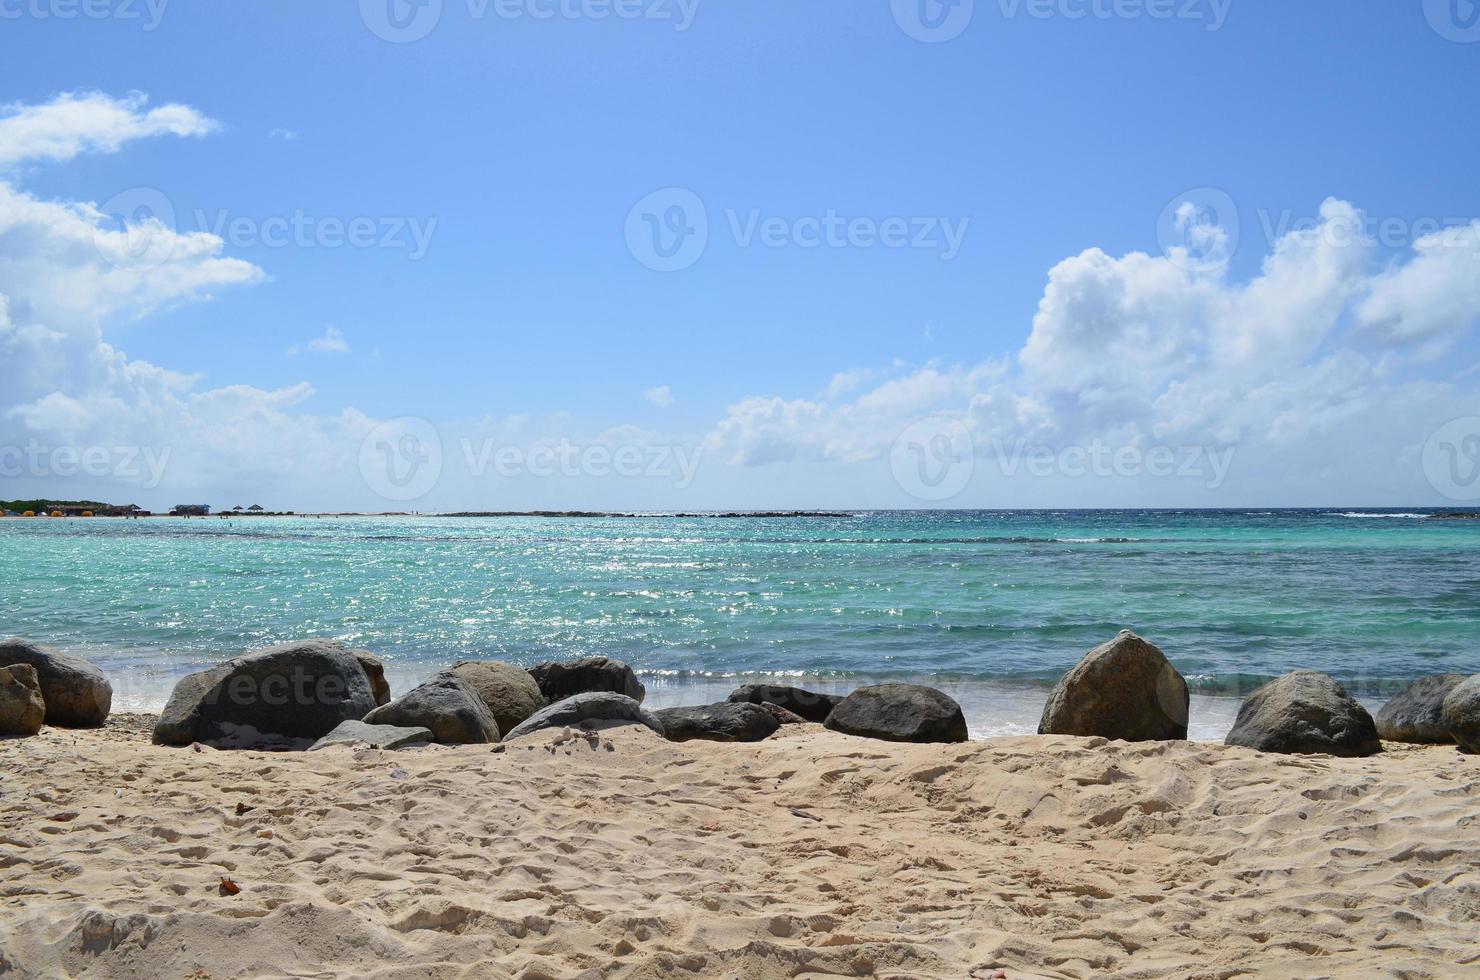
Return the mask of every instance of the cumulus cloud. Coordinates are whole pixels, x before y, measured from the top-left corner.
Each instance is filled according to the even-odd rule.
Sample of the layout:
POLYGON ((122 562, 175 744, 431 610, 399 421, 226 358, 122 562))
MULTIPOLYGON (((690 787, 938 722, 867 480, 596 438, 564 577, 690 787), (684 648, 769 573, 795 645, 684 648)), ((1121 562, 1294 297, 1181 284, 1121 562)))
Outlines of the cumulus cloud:
MULTIPOLYGON (((142 317, 162 306, 201 301, 225 289, 259 282, 264 274, 253 264, 223 255, 224 242, 208 233, 179 234, 153 192, 109 205, 41 200, 0 179, 0 445, 5 448, 6 480, 18 489, 55 494, 64 476, 71 495, 84 496, 89 489, 56 465, 79 450, 99 449, 116 464, 108 472, 89 474, 100 483, 99 494, 151 489, 150 479, 177 489, 275 479, 306 481, 354 466, 354 447, 374 423, 355 411, 317 417, 300 411, 314 391, 306 382, 270 390, 242 384, 201 390, 199 378, 129 357, 104 338, 110 323, 142 317), (158 471, 137 465, 140 453, 159 464, 158 471)), ((85 151, 111 152, 130 139, 156 135, 200 136, 216 125, 188 106, 166 106, 146 112, 142 94, 119 99, 94 94, 63 96, 43 106, 8 106, 0 123, 0 160, 65 160, 85 151)), ((332 348, 345 342, 331 330, 320 341, 332 348)))
POLYGON ((647 388, 643 393, 643 397, 654 406, 661 408, 667 408, 673 406, 674 400, 670 387, 666 385, 647 388))
POLYGON ((342 331, 332 325, 328 325, 324 335, 311 340, 305 345, 295 345, 289 348, 286 353, 290 356, 296 356, 304 349, 312 353, 339 354, 349 353, 351 349, 342 331))
POLYGON ((115 152, 128 141, 160 135, 203 136, 217 129, 219 124, 186 105, 170 104, 148 109, 148 96, 135 92, 119 99, 99 92, 63 93, 47 103, 36 105, 8 104, 0 107, 0 167, 30 160, 68 161, 85 152, 115 152))
POLYGON ((1457 342, 1480 316, 1480 225, 1421 239, 1409 253, 1378 269, 1374 245, 1359 233, 1363 215, 1349 203, 1324 201, 1316 226, 1280 236, 1255 277, 1236 282, 1224 263, 1200 264, 1135 252, 1116 257, 1092 248, 1053 267, 1028 336, 1015 356, 970 367, 930 365, 887 373, 882 379, 858 372, 837 375, 819 400, 753 396, 736 401, 708 436, 708 445, 736 464, 749 466, 800 460, 855 464, 887 457, 894 439, 918 419, 941 414, 968 426, 978 453, 987 457, 1024 443, 1059 451, 1075 445, 1236 447, 1245 490, 1262 490, 1266 501, 1297 490, 1330 499, 1352 487, 1405 486, 1429 495, 1421 481, 1392 480, 1436 425, 1479 408, 1474 389, 1425 377, 1420 368, 1435 346, 1457 342))

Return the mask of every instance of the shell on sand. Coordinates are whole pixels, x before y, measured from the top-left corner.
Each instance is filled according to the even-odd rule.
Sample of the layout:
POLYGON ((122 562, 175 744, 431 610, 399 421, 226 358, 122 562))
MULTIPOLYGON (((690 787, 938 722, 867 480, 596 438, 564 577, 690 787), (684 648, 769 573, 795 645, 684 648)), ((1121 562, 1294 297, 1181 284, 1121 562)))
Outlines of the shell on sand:
POLYGON ((1268 755, 1219 745, 1032 736, 952 745, 882 744, 794 724, 760 744, 669 743, 633 725, 552 745, 562 732, 542 732, 494 753, 487 744, 389 751, 347 748, 296 754, 171 750, 148 745, 148 724, 121 715, 97 732, 54 731, 6 745, 0 832, 0 937, 20 976, 143 977, 294 975, 353 977, 388 967, 435 976, 782 977, 825 975, 962 978, 1005 967, 1009 977, 1174 976, 1376 976, 1396 970, 1451 976, 1472 968, 1480 875, 1480 763, 1447 747, 1396 746, 1368 760, 1268 755))

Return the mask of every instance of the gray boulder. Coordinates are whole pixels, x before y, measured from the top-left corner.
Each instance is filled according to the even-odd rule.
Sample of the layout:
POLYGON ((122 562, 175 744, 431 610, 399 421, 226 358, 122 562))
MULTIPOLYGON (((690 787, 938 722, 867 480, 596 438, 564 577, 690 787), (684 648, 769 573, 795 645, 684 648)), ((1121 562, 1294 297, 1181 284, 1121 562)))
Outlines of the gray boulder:
POLYGON ((1112 640, 1089 651, 1078 664, 1062 676, 1050 694, 1040 720, 1039 734, 1092 736, 1130 741, 1178 740, 1187 738, 1190 695, 1184 679, 1158 648, 1127 629, 1122 631, 1112 640))
POLYGON ((405 727, 422 727, 430 730, 438 744, 477 744, 496 743, 500 741, 500 731, 495 717, 474 689, 460 678, 448 672, 443 672, 386 705, 376 708, 362 718, 366 724, 405 727))
POLYGON ((704 706, 676 707, 656 710, 652 713, 662 725, 668 740, 678 742, 697 740, 732 742, 751 742, 763 740, 771 735, 780 727, 780 723, 764 705, 746 702, 740 703, 723 702, 704 706))
POLYGON ((1452 689, 1445 698, 1441 713, 1441 719, 1450 736, 1465 753, 1480 754, 1480 675, 1474 675, 1452 689))
POLYGON ((756 684, 742 686, 729 695, 729 702, 740 703, 771 704, 781 707, 807 721, 822 723, 841 700, 841 696, 817 693, 794 687, 756 684))
POLYGON ((0 736, 31 736, 37 734, 44 724, 46 710, 36 670, 28 664, 16 664, 8 667, 0 667, 0 736))
POLYGON ((464 661, 455 665, 449 672, 463 680, 477 693, 493 714, 501 731, 510 731, 547 704, 535 678, 526 670, 516 665, 494 661, 464 661))
POLYGON ((1324 673, 1302 670, 1286 674, 1260 687, 1241 705, 1234 725, 1226 739, 1226 744, 1275 753, 1315 753, 1349 757, 1367 756, 1382 751, 1373 717, 1335 680, 1324 673))
POLYGON ((510 741, 547 728, 577 727, 602 723, 635 724, 644 725, 660 735, 665 735, 665 730, 661 722, 651 713, 643 709, 635 699, 611 692, 588 692, 562 700, 539 711, 506 735, 505 741, 510 741))
POLYGON ((806 719, 776 704, 765 702, 759 705, 768 712, 781 726, 808 723, 806 719))
POLYGON ((596 656, 565 662, 546 662, 530 668, 529 672, 535 679, 546 701, 552 704, 579 694, 593 692, 608 692, 621 694, 640 702, 645 698, 645 688, 627 664, 611 658, 596 656))
POLYGON ((1440 718, 1445 697, 1467 678, 1463 675, 1453 674, 1428 675, 1415 681, 1386 703, 1376 716, 1375 722, 1379 736, 1382 740, 1430 744, 1445 744, 1455 741, 1440 718))
POLYGON ((21 638, 13 638, 0 643, 0 665, 25 664, 34 667, 46 707, 46 724, 64 727, 97 727, 104 723, 111 709, 112 687, 100 669, 83 659, 62 653, 21 638))
POLYGON ((153 736, 155 743, 176 746, 199 742, 221 748, 281 750, 307 748, 346 720, 359 720, 375 707, 373 690, 363 665, 353 652, 333 641, 314 640, 269 647, 186 677, 178 682, 156 725, 153 736))
POLYGON ((965 742, 968 737, 967 727, 959 703, 938 690, 916 685, 894 683, 861 688, 844 698, 829 715, 824 724, 829 729, 851 735, 897 742, 965 742))
POLYGON ((358 721, 345 721, 311 746, 310 751, 316 751, 336 746, 346 746, 363 744, 378 748, 391 750, 434 741, 433 733, 425 727, 402 727, 387 725, 373 725, 358 721))

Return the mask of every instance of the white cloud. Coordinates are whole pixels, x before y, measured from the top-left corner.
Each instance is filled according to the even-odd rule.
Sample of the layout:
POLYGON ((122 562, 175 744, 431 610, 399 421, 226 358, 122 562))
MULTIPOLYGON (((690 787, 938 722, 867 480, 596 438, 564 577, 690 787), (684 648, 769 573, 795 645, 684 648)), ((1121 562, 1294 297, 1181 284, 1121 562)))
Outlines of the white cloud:
MULTIPOLYGON (((1427 499, 1416 450, 1436 424, 1480 410, 1479 375, 1456 368, 1447 381, 1434 380, 1433 354, 1461 344, 1480 311, 1480 225, 1418 241, 1411 253, 1382 268, 1361 235, 1344 234, 1360 217, 1349 204, 1325 201, 1319 227, 1283 236, 1252 280, 1235 282, 1223 266, 1089 249, 1054 266, 1026 338, 1015 354, 974 364, 896 364, 841 372, 810 398, 757 394, 741 398, 707 432, 700 480, 716 505, 849 506, 891 501, 888 459, 895 436, 916 419, 942 413, 967 425, 982 459, 1015 440, 1060 448, 1103 440, 1115 446, 1202 445, 1237 447, 1229 486, 1250 503, 1360 502, 1363 494, 1386 503, 1427 499), (750 467, 788 465, 787 478, 750 467)), ((353 408, 316 413, 310 384, 205 386, 201 378, 128 357, 107 339, 112 325, 263 280, 260 268, 227 255, 220 237, 176 231, 163 195, 94 203, 42 201, 0 178, 0 448, 27 445, 141 447, 170 460, 159 494, 201 497, 244 494, 343 507, 384 507, 360 478, 359 444, 377 422, 353 408)), ((202 135, 216 125, 188 106, 147 109, 144 96, 73 95, 37 107, 11 106, 0 112, 0 163, 61 161, 151 135, 202 135)), ((620 507, 644 504, 640 481, 606 484, 528 481, 517 498, 505 484, 457 477, 471 446, 549 443, 574 430, 574 420, 560 415, 492 418, 442 426, 448 474, 431 507, 620 507)), ((1188 503, 1178 486, 1108 491, 1078 484, 1010 486, 980 465, 984 489, 962 505, 1039 506, 1188 503)), ((639 432, 602 417, 589 441, 664 449, 686 444, 682 437, 639 432)), ((125 474, 95 494, 165 505, 125 474)), ((331 326, 293 350, 346 354, 351 345, 331 326)), ((15 494, 63 492, 43 473, 15 494)), ((665 384, 641 392, 656 407, 676 404, 665 384)), ((688 495, 668 500, 696 508, 705 502, 688 495)), ((70 483, 68 495, 94 495, 70 483)))
POLYGON ((341 330, 329 324, 324 335, 308 341, 306 345, 294 345, 287 350, 288 356, 296 356, 304 349, 313 353, 340 354, 349 353, 351 349, 341 330))
POLYGON ((125 142, 158 135, 201 136, 216 130, 219 124, 186 105, 172 104, 147 109, 148 97, 137 92, 118 99, 99 92, 64 93, 41 105, 8 104, 0 107, 0 167, 28 160, 67 161, 85 152, 116 152, 125 142))
POLYGON ((1134 252, 1118 258, 1092 248, 1053 267, 1027 339, 1013 361, 949 368, 930 364, 877 380, 860 371, 836 375, 821 401, 754 396, 736 402, 708 436, 709 447, 739 466, 803 460, 855 464, 886 459, 894 438, 911 423, 936 413, 957 417, 968 423, 980 455, 1021 440, 1054 449, 1102 441, 1113 446, 1235 446, 1242 489, 1270 500, 1295 493, 1330 500, 1348 492, 1402 486, 1431 497, 1411 458, 1433 427, 1457 415, 1476 414, 1476 392, 1428 380, 1420 372, 1427 342, 1453 343, 1480 317, 1480 227, 1416 243, 1413 255, 1375 272, 1373 249, 1358 232, 1362 216, 1347 202, 1327 200, 1316 228, 1286 235, 1275 243, 1259 274, 1247 282, 1231 281, 1224 266, 1203 266, 1134 252))
POLYGON ((288 142, 296 141, 300 135, 295 131, 283 128, 275 128, 268 131, 269 138, 278 139, 288 142))
POLYGON ((1387 270, 1372 280, 1370 291, 1357 308, 1358 321, 1381 338, 1394 343, 1419 342, 1436 350, 1474 324, 1480 305, 1480 221, 1420 238, 1414 245, 1415 257, 1410 261, 1387 270))

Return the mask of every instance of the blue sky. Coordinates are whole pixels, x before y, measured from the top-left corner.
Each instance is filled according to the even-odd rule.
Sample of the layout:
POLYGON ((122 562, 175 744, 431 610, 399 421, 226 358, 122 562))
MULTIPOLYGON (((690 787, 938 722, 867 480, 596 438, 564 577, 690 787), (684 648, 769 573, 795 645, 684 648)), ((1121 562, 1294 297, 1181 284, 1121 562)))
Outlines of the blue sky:
MULTIPOLYGON (((632 3, 645 17, 592 18, 593 3, 506 2, 446 1, 426 38, 395 44, 375 35, 376 3, 100 4, 107 16, 67 18, 64 0, 25 0, 0 9, 3 98, 12 117, 76 92, 132 102, 131 114, 184 106, 210 124, 94 142, 64 159, 29 149, 0 174, 26 200, 103 203, 135 187, 163 193, 177 234, 217 232, 217 255, 259 270, 139 291, 68 326, 142 363, 193 377, 170 390, 192 417, 158 411, 159 397, 114 394, 108 412, 27 410, 53 394, 90 404, 88 368, 29 370, 3 433, 7 442, 171 448, 173 472, 133 496, 277 494, 279 506, 377 508, 352 462, 366 425, 410 415, 439 429, 449 463, 467 438, 611 440, 705 447, 704 477, 681 489, 664 480, 515 479, 497 487, 453 473, 408 506, 791 506, 1447 503, 1457 499, 1424 477, 1423 448, 1437 425, 1476 412, 1475 294, 1462 272, 1418 270, 1374 300, 1384 274, 1415 260, 1411 239, 1434 226, 1463 229, 1480 214, 1476 88, 1480 50, 1442 5, 1329 2, 977 3, 959 37, 925 44, 900 27, 909 3, 632 3), (1326 297, 1243 297, 1263 324, 1265 301, 1295 312, 1257 377, 1217 324, 1142 371, 1150 387, 1128 404, 1130 379, 1087 375, 1061 360, 1077 342, 1085 363, 1136 360, 1090 334, 1106 329, 1138 350, 1242 294, 1292 223, 1331 227, 1330 198, 1386 229, 1326 297), (976 457, 995 445, 1238 448, 1228 482, 1051 475, 1018 486, 976 471, 957 497, 923 501, 889 474, 899 432, 924 417, 960 421, 976 457), (1137 251, 1167 262, 1166 210, 1191 188, 1233 203, 1240 229, 1218 270, 1197 269, 1185 296, 1149 312, 1121 307, 1110 327, 1068 268, 1057 302, 1067 320, 1036 323, 1057 265, 1097 248, 1114 263, 1137 251), (624 230, 634 203, 665 187, 692 191, 708 213, 708 245, 691 267, 658 273, 633 256, 624 230), (959 248, 741 244, 732 226, 778 218, 790 234, 829 213, 873 227, 894 218, 915 232, 941 219, 961 234, 959 248), (1327 420, 1300 434, 1278 413, 1228 426, 1166 407, 1200 385, 1230 405, 1265 385, 1311 390, 1308 372, 1363 392, 1360 406, 1335 395, 1280 411, 1327 420), (297 394, 203 418, 192 401, 234 387, 297 394), (326 247, 335 222, 354 218, 401 247, 326 247), (199 446, 201 430, 233 432, 243 452, 282 451, 282 460, 236 468, 226 447, 199 446), (303 216, 309 236, 276 248, 255 241, 266 228, 303 216), (1405 309, 1440 305, 1446 322, 1415 325, 1405 309), (1368 416, 1404 423, 1373 446, 1368 416), (121 423, 118 403, 149 406, 134 429, 121 423), (933 391, 879 406, 912 385, 933 391), (1039 354, 1021 357, 1036 329, 1039 354)), ((11 260, 10 327, 60 322, 25 271, 45 248, 11 260)), ((63 496, 71 487, 50 463, 14 472, 15 486, 63 496)), ((1137 274, 1119 265, 1088 274, 1101 286, 1137 274)), ((127 493, 129 476, 97 478, 98 492, 127 493)), ((28 248, 14 226, 0 248, 28 248)))

